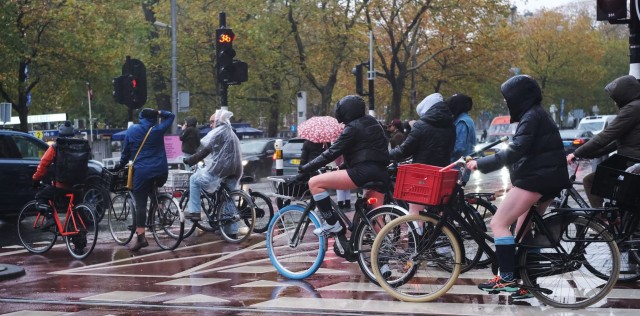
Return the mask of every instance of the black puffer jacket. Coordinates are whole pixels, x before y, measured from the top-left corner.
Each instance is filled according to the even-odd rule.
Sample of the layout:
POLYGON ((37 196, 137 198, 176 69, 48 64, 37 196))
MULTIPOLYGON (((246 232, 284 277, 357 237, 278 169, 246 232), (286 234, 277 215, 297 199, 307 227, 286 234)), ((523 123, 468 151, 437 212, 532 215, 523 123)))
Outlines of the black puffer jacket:
POLYGON ((179 137, 182 142, 182 147, 181 145, 182 152, 189 154, 194 154, 197 150, 200 145, 200 138, 199 131, 196 126, 197 122, 196 117, 187 117, 185 121, 186 121, 186 129, 182 130, 182 131, 179 137))
POLYGON ((330 147, 330 143, 317 143, 306 140, 303 144, 301 153, 300 164, 303 165, 314 159, 324 152, 324 150, 330 147))
POLYGON ((608 154, 617 149, 618 154, 634 158, 640 158, 640 84, 634 76, 627 75, 616 79, 607 85, 605 89, 620 108, 618 115, 603 131, 581 146, 574 153, 575 156, 581 158, 593 158, 608 154))
POLYGON ((386 166, 389 162, 388 147, 388 140, 383 127, 373 116, 365 115, 365 106, 363 101, 356 106, 353 104, 346 104, 341 101, 336 106, 336 119, 345 124, 345 128, 333 144, 319 156, 301 167, 301 170, 306 173, 311 173, 333 161, 343 154, 345 163, 347 167, 352 167, 359 163, 366 162, 376 162, 386 166))
POLYGON ((548 114, 540 105, 542 98, 541 90, 533 78, 525 75, 513 77, 502 84, 501 90, 508 106, 512 122, 519 122, 511 143, 506 149, 500 151, 494 155, 482 158, 477 160, 478 169, 484 173, 490 172, 505 166, 509 167, 512 185, 525 190, 541 193, 546 196, 552 195, 569 186, 569 180, 565 155, 562 141, 557 127, 548 114))
POLYGON ((418 163, 444 167, 449 164, 456 138, 456 134, 452 114, 448 106, 445 102, 438 102, 431 107, 414 125, 404 142, 401 145, 390 151, 390 157, 395 160, 401 160, 413 155, 413 163, 418 163))

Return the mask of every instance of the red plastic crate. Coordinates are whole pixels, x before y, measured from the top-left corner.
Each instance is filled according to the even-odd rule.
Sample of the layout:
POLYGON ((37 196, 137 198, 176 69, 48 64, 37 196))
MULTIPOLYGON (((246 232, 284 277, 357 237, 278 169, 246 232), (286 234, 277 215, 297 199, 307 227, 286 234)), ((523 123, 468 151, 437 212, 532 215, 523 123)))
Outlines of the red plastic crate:
POLYGON ((426 205, 437 205, 448 202, 449 197, 452 193, 459 176, 459 170, 453 170, 439 171, 442 167, 420 164, 407 164, 398 166, 396 182, 394 192, 394 198, 414 203, 426 205))

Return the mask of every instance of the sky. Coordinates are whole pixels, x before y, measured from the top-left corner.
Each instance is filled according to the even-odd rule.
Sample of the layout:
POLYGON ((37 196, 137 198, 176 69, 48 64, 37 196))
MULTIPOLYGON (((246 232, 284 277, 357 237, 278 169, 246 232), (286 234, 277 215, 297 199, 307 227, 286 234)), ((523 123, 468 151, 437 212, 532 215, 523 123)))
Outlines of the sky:
MULTIPOLYGON (((575 2, 579 2, 582 0, 522 0, 512 0, 510 2, 518 7, 518 11, 523 12, 527 10, 533 12, 540 9, 544 8, 551 9, 563 5, 575 2)), ((596 6, 596 0, 593 0, 593 5, 596 6)))

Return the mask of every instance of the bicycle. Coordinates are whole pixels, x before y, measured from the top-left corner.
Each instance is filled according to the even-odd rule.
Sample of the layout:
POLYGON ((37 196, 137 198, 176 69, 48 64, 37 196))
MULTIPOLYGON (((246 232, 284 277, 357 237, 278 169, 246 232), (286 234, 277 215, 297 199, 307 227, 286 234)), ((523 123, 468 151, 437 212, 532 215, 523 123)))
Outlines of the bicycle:
MULTIPOLYGON (((616 283, 620 264, 618 248, 611 234, 598 222, 590 219, 581 212, 556 210, 544 216, 538 214, 534 206, 527 214, 525 222, 516 235, 517 246, 516 267, 522 280, 522 288, 528 290, 541 301, 554 307, 575 308, 587 307, 604 298, 616 283), (593 268, 610 276, 599 283, 595 282, 593 268)), ((400 300, 415 302, 431 301, 446 293, 457 280, 464 255, 455 230, 450 227, 449 218, 455 219, 471 235, 485 253, 495 260, 495 253, 485 240, 493 239, 459 214, 460 204, 464 202, 464 193, 459 175, 451 174, 450 168, 457 163, 464 169, 463 159, 434 173, 445 173, 439 181, 444 181, 445 177, 458 178, 453 187, 432 190, 428 198, 442 217, 424 212, 399 218, 384 226, 375 239, 371 252, 372 268, 382 287, 390 294, 400 300), (393 283, 396 278, 405 278, 408 270, 417 270, 406 286, 398 287, 393 283), (381 263, 388 264, 392 273, 389 278, 383 279, 380 269, 381 263), (428 262, 434 263, 439 267, 450 267, 445 272, 435 270, 428 262)))
MULTIPOLYGON (((239 243, 247 240, 253 231, 256 220, 256 209, 252 197, 242 190, 231 190, 223 181, 217 190, 210 193, 203 189, 200 191, 201 208, 206 216, 205 220, 196 221, 189 231, 185 233, 185 238, 192 235, 196 228, 209 232, 213 232, 219 229, 222 236, 227 242, 234 243, 239 243), (238 229, 235 234, 223 228, 234 224, 238 229)), ((180 191, 181 197, 179 204, 183 210, 188 205, 190 190, 180 191)))
POLYGON ((29 252, 39 254, 44 253, 51 249, 59 236, 63 237, 69 253, 76 259, 85 259, 93 250, 97 241, 98 229, 97 215, 92 205, 82 203, 78 204, 74 203, 76 195, 81 193, 83 185, 75 185, 70 192, 56 195, 53 200, 48 201, 53 213, 55 225, 51 227, 43 227, 47 216, 37 209, 37 200, 30 201, 23 206, 19 214, 17 223, 18 233, 21 242, 29 252), (58 212, 58 206, 66 204, 66 212, 63 225, 58 212))
MULTIPOLYGON (((270 261, 280 274, 290 279, 304 279, 317 271, 323 261, 325 253, 328 247, 328 236, 316 236, 312 231, 321 225, 321 218, 315 212, 315 202, 311 197, 307 183, 292 182, 290 177, 275 176, 267 178, 272 183, 274 191, 273 196, 286 200, 291 200, 290 204, 280 209, 274 216, 269 225, 267 232, 267 248, 270 261)), ((352 222, 332 199, 330 204, 346 228, 351 234, 347 240, 346 233, 332 234, 334 238, 333 249, 336 254, 350 262, 357 261, 361 270, 370 281, 377 284, 375 277, 370 266, 369 249, 377 231, 385 224, 398 217, 405 215, 407 211, 396 205, 385 205, 371 210, 369 205, 378 203, 375 199, 367 199, 358 192, 355 207, 355 211, 352 222)), ((378 188, 380 184, 372 182, 364 184, 363 189, 371 189, 378 188)), ((325 172, 334 169, 323 167, 319 172, 325 172)))
MULTIPOLYGON (((150 198, 150 204, 148 208, 147 219, 145 227, 150 229, 155 241, 162 250, 173 250, 177 248, 185 235, 184 229, 185 221, 183 210, 175 199, 172 194, 158 192, 158 188, 154 183, 150 198)), ((131 192, 126 188, 127 178, 127 168, 125 168, 111 173, 111 180, 110 191, 116 194, 111 201, 111 206, 107 215, 109 228, 111 234, 117 244, 121 245, 125 245, 129 243, 133 237, 137 226, 135 214, 136 209, 135 200, 131 192)))

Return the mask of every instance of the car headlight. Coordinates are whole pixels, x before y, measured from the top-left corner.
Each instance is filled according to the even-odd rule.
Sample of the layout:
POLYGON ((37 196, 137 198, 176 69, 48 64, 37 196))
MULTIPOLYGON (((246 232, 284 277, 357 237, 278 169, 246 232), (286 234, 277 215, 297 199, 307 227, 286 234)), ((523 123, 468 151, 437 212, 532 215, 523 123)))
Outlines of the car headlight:
POLYGON ((249 160, 242 160, 242 166, 243 166, 247 165, 248 161, 249 160))

